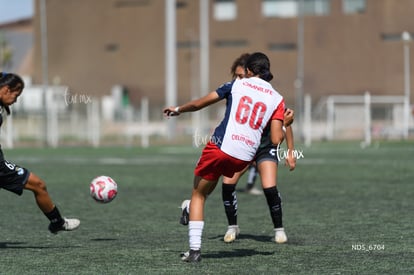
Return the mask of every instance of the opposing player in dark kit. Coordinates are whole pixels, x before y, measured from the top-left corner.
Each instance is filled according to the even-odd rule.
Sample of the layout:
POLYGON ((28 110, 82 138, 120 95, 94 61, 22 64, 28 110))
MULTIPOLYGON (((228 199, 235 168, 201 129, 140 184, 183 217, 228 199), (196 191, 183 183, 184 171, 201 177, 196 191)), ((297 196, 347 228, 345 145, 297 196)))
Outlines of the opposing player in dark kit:
MULTIPOLYGON (((45 215, 49 219, 50 223, 48 228, 50 232, 55 234, 61 231, 69 231, 77 229, 81 222, 77 219, 70 219, 62 217, 56 206, 51 199, 46 187, 45 182, 33 173, 24 168, 6 160, 0 146, 0 188, 2 188, 18 195, 22 194, 24 190, 29 190, 33 192, 37 204, 40 209, 45 215)), ((0 127, 3 121, 3 113, 10 114, 10 107, 22 93, 24 88, 24 83, 21 77, 15 74, 2 72, 0 75, 0 127)))

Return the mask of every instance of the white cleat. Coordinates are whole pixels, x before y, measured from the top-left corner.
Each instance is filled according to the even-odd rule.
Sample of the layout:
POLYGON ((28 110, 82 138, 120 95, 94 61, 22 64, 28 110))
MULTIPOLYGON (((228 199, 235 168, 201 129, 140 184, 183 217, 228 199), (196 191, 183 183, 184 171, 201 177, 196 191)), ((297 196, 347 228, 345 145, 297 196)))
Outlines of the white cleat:
POLYGON ((287 238, 286 234, 284 230, 284 228, 276 228, 274 229, 275 233, 275 242, 280 244, 285 243, 287 242, 287 238))
POLYGON ((224 236, 224 242, 226 243, 230 243, 234 241, 236 239, 240 232, 238 225, 230 225, 227 230, 224 236))
POLYGON ((249 190, 247 190, 247 193, 253 195, 262 195, 263 193, 263 191, 258 189, 259 188, 254 187, 249 190))
POLYGON ((65 222, 63 226, 63 230, 66 231, 72 231, 78 228, 80 224, 80 220, 79 219, 71 218, 73 219, 65 218, 64 217, 65 222))
POLYGON ((64 222, 62 226, 55 228, 57 227, 52 226, 52 224, 49 225, 49 231, 54 234, 56 234, 60 231, 72 231, 78 228, 80 224, 80 220, 72 218, 73 219, 65 218, 64 217, 64 222))

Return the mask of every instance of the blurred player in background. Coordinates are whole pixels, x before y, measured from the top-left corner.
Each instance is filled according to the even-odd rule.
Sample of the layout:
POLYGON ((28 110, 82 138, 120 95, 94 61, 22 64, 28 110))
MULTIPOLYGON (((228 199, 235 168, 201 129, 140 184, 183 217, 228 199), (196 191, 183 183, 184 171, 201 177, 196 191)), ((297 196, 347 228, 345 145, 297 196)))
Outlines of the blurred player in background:
POLYGON ((245 188, 241 188, 236 191, 241 192, 245 192, 252 195, 262 195, 263 193, 264 192, 255 187, 255 185, 258 173, 258 170, 255 163, 253 163, 248 167, 247 172, 247 177, 246 186, 245 188))
POLYGON ((284 100, 282 96, 273 88, 269 82, 273 77, 270 71, 270 61, 264 53, 253 53, 246 61, 246 74, 248 78, 235 80, 222 86, 205 96, 177 107, 169 107, 162 110, 166 116, 175 116, 181 113, 196 111, 226 98, 226 106, 225 117, 215 130, 210 140, 203 150, 194 172, 195 174, 189 214, 189 242, 190 250, 182 255, 182 260, 188 262, 197 262, 201 260, 201 239, 204 226, 204 207, 207 196, 214 190, 220 176, 233 177, 234 173, 242 170, 252 161, 258 148, 263 130, 269 122, 271 126, 271 139, 274 144, 279 144, 283 139, 284 100))
MULTIPOLYGON (((52 201, 47 190, 45 182, 43 181, 37 176, 26 169, 4 159, 3 153, 0 147, 0 187, 21 196, 24 189, 32 191, 34 195, 36 203, 45 216, 49 219, 50 223, 48 228, 50 232, 55 234, 61 231, 69 231, 74 230, 79 227, 80 221, 77 219, 73 219, 63 218, 56 206, 52 201)), ((2 72, 0 75, 0 127, 3 120, 2 114, 5 112, 10 115, 10 108, 9 106, 16 102, 17 98, 22 94, 24 87, 24 83, 21 77, 15 74, 2 72)))

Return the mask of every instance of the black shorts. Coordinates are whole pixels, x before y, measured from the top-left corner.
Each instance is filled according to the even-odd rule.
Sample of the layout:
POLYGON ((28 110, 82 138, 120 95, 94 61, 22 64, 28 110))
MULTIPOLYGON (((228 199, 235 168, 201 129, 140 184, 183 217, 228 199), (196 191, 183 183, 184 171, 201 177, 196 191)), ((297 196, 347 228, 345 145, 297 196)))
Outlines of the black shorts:
POLYGON ((279 161, 279 149, 278 145, 269 144, 264 147, 259 148, 256 153, 255 158, 256 164, 257 164, 263 161, 271 161, 276 163, 276 165, 279 161))
POLYGON ((16 194, 20 196, 23 192, 24 185, 26 184, 30 173, 27 169, 20 167, 12 163, 5 160, 0 160, 0 187, 16 194))

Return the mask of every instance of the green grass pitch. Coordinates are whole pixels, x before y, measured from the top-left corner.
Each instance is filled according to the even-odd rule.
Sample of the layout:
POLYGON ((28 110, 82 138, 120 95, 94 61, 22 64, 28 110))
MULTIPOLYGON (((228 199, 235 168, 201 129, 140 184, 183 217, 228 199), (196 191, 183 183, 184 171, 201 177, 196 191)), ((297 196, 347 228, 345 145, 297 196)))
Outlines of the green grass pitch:
MULTIPOLYGON (((207 200, 201 264, 182 263, 178 254, 188 249, 187 228, 178 223, 180 212, 179 206, 182 200, 190 197, 194 166, 202 148, 163 146, 145 149, 128 147, 94 149, 90 148, 30 149, 5 150, 6 159, 26 167, 43 178, 47 183, 49 192, 64 216, 80 218, 81 224, 80 230, 52 235, 47 230, 48 222, 34 203, 33 195, 27 191, 20 197, 4 190, 0 190, 0 274, 414 274, 414 142, 378 142, 365 149, 353 142, 317 143, 308 148, 297 145, 297 149, 302 150, 303 158, 298 160, 296 170, 290 173, 284 165, 279 166, 278 186, 283 198, 284 224, 289 240, 287 244, 280 245, 273 242, 273 229, 264 196, 238 194, 240 238, 230 245, 221 241, 227 226, 221 199, 221 184, 207 200), (112 176, 118 182, 119 190, 117 198, 109 204, 99 204, 89 197, 89 184, 92 178, 102 174, 112 176)), ((244 186, 246 177, 239 183, 244 186)))

